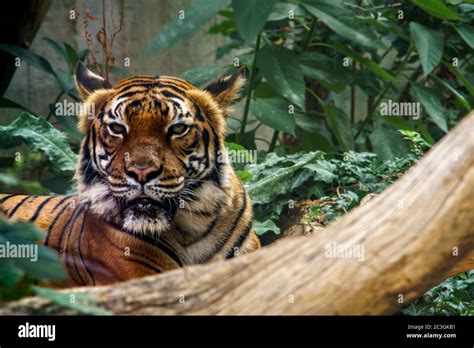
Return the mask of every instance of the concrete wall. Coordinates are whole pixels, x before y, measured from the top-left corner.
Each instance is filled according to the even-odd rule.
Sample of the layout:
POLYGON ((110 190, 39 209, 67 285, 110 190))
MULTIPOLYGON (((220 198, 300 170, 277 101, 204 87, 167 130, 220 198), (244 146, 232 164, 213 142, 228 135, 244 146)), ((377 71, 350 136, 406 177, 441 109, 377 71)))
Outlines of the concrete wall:
MULTIPOLYGON (((125 4, 125 18, 122 32, 117 36, 113 51, 116 61, 116 65, 126 70, 127 75, 142 74, 154 75, 159 74, 175 75, 194 67, 217 64, 214 60, 214 52, 217 46, 224 42, 225 38, 205 34, 203 30, 190 39, 180 42, 167 51, 152 58, 144 58, 141 52, 168 21, 178 18, 179 11, 187 7, 194 0, 127 0, 125 4), (130 58, 130 67, 123 66, 125 56, 130 58)), ((47 58, 55 68, 59 67, 66 71, 67 67, 61 58, 43 38, 48 37, 60 42, 67 42, 77 49, 85 49, 85 40, 81 34, 83 29, 82 16, 85 8, 89 8, 90 12, 98 16, 98 20, 90 21, 91 31, 94 35, 101 26, 101 1, 95 0, 54 0, 31 46, 32 51, 47 58), (81 17, 75 20, 69 19, 69 11, 75 8, 81 17)), ((60 91, 58 84, 52 76, 25 63, 16 71, 5 96, 26 106, 39 115, 46 115, 48 111, 48 104, 52 103, 60 91)), ((3 109, 0 120, 1 124, 7 124, 19 114, 19 110, 3 109)), ((112 0, 117 19, 116 24, 118 26, 118 12, 120 2, 112 0)), ((112 75, 110 79, 113 83, 121 77, 112 75)), ((110 0, 106 0, 107 10, 110 14, 110 0)))

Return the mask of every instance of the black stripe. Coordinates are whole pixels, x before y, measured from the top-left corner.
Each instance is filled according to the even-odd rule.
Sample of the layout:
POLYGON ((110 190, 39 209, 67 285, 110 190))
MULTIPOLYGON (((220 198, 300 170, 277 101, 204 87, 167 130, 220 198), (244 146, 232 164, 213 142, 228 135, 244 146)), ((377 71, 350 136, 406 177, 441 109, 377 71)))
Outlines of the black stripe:
POLYGON ((0 204, 3 204, 4 203, 11 198, 21 195, 19 194, 10 194, 4 197, 5 198, 0 199, 0 204))
MULTIPOLYGON (((115 243, 108 237, 106 233, 103 229, 99 229, 98 231, 100 232, 107 241, 108 242, 115 248, 123 252, 124 250, 123 248, 115 243)), ((143 254, 139 253, 135 251, 130 250, 131 254, 141 257, 153 263, 157 266, 159 267, 162 266, 153 259, 143 254)), ((116 226, 114 225, 113 225, 114 227, 116 226)))
POLYGON ((175 188, 179 187, 183 185, 183 183, 180 183, 176 184, 162 184, 154 185, 160 188, 175 188))
MULTIPOLYGON (((77 220, 84 210, 84 206, 80 206, 77 210, 72 219, 72 223, 67 236, 66 240, 65 259, 67 264, 69 265, 69 250, 70 242, 69 244, 70 238, 71 236, 74 231, 74 228, 77 220)), ((86 284, 79 271, 76 261, 76 257, 73 255, 72 259, 74 268, 80 279, 83 285, 85 286, 86 284)))
MULTIPOLYGON (((117 100, 123 98, 131 98, 138 94, 143 94, 147 92, 147 89, 142 89, 144 90, 132 91, 121 91, 121 94, 118 95, 114 98, 117 100)), ((120 103, 126 102, 128 100, 125 100, 120 103)))
POLYGON ((242 197, 243 203, 232 223, 229 229, 223 234, 223 238, 220 239, 216 245, 213 251, 200 260, 203 262, 208 262, 213 256, 220 252, 229 239, 233 233, 237 225, 244 213, 246 209, 247 205, 247 197, 245 191, 242 186, 242 197))
POLYGON ((181 94, 184 95, 186 94, 186 90, 182 88, 179 86, 168 83, 166 83, 160 82, 159 85, 160 88, 167 88, 171 89, 176 92, 181 94))
POLYGON ((225 257, 225 259, 229 259, 234 257, 235 256, 235 249, 239 250, 245 240, 248 236, 252 227, 252 222, 251 220, 237 240, 231 248, 230 248, 225 257))
POLYGON ((157 273, 161 273, 161 270, 154 267, 153 266, 146 263, 142 261, 137 259, 133 259, 128 257, 127 260, 133 262, 137 263, 147 268, 152 270, 157 273))
POLYGON ((59 236, 58 241, 58 251, 62 250, 61 249, 62 240, 66 229, 68 227, 72 220, 76 218, 77 214, 77 212, 81 210, 82 207, 76 208, 78 207, 76 207, 72 216, 65 224, 62 229, 59 236))
MULTIPOLYGON (((48 246, 49 242, 50 235, 53 228, 58 220, 62 215, 66 209, 70 207, 70 205, 69 204, 65 204, 63 207, 55 217, 47 232, 47 235, 45 239, 45 245, 48 246)), ((58 251, 59 249, 60 245, 59 247, 58 245, 58 251)))
POLYGON ((182 97, 173 93, 169 91, 164 89, 160 89, 159 91, 158 89, 158 93, 168 98, 174 98, 178 99, 182 101, 184 101, 182 97))
POLYGON ((74 197, 70 195, 67 195, 61 199, 53 208, 51 212, 52 213, 54 213, 57 208, 64 202, 74 197))
POLYGON ((7 216, 7 219, 10 219, 16 212, 21 205, 28 199, 32 197, 33 197, 33 200, 36 199, 37 196, 33 196, 29 195, 25 197, 20 201, 20 202, 16 204, 16 206, 11 210, 7 216))
POLYGON ((96 284, 95 279, 92 273, 89 269, 84 259, 81 249, 81 241, 84 229, 85 219, 86 219, 87 211, 84 214, 84 216, 81 227, 78 237, 78 245, 77 243, 78 248, 78 252, 81 260, 84 266, 84 267, 91 278, 94 287, 96 284))
POLYGON ((100 171, 100 168, 97 161, 96 152, 96 144, 97 146, 96 139, 97 133, 94 126, 91 127, 92 137, 92 143, 93 147, 92 150, 92 154, 93 160, 96 166, 96 169, 100 171))
POLYGON ((46 204, 51 200, 57 196, 51 196, 44 200, 37 208, 35 212, 32 217, 31 217, 29 221, 32 222, 33 222, 38 218, 39 214, 46 204))
POLYGON ((140 235, 124 230, 119 230, 122 232, 126 233, 147 243, 153 246, 153 247, 161 249, 163 251, 180 266, 182 267, 183 265, 181 261, 177 255, 168 247, 170 246, 166 246, 164 242, 147 235, 140 235))
POLYGON ((217 216, 209 225, 205 231, 201 234, 195 238, 191 241, 182 245, 185 247, 187 247, 200 241, 206 238, 213 230, 217 222, 218 218, 217 216))

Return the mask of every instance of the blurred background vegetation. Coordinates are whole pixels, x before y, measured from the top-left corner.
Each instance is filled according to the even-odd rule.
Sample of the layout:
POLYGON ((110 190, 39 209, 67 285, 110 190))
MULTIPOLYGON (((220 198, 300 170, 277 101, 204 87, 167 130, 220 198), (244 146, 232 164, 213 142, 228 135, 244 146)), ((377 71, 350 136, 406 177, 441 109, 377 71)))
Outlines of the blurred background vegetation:
MULTIPOLYGON (((229 74, 244 65, 247 69, 248 82, 228 122, 227 147, 237 150, 252 150, 253 163, 234 163, 251 196, 255 212, 255 227, 265 245, 285 234, 287 227, 296 222, 315 233, 324 233, 324 226, 360 203, 366 195, 380 192, 408 169, 470 111, 474 102, 474 1, 446 0, 379 1, 375 0, 287 0, 103 1, 44 1, 40 7, 33 1, 26 1, 5 21, 0 46, 1 75, 0 192, 26 192, 34 194, 74 193, 76 188, 71 180, 82 135, 76 129, 77 117, 56 115, 55 104, 64 100, 79 101, 72 74, 77 61, 83 61, 113 82, 134 74, 162 74, 182 76, 201 88, 220 75, 229 74), (420 103, 421 118, 381 115, 381 104, 390 101, 397 103, 420 103)), ((402 311, 407 314, 474 314, 474 275, 472 271, 450 279, 432 290, 402 311)), ((35 276, 25 269, 12 278, 0 277, 0 287, 7 288, 28 278, 26 289, 32 292, 35 276)), ((0 236, 8 236, 9 227, 2 225, 0 236)))

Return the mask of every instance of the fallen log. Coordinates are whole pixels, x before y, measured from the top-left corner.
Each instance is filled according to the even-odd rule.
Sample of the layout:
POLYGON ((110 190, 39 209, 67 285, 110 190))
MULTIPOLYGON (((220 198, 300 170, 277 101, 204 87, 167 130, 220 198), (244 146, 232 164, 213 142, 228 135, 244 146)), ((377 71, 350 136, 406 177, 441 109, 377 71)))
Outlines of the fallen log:
MULTIPOLYGON (((254 253, 236 258, 230 261, 190 267, 107 287, 66 289, 65 293, 97 295, 97 305, 117 314, 390 314, 398 311, 427 290, 440 282, 453 272, 465 271, 472 268, 472 259, 462 262, 474 249, 474 111, 468 116, 399 180, 366 204, 353 210, 329 226, 321 233, 307 237, 296 237, 283 240, 254 253), (335 248, 350 247, 351 257, 341 257, 335 248)), ((4 305, 0 310, 0 315, 17 314, 67 314, 73 312, 42 298, 33 297, 4 305)))

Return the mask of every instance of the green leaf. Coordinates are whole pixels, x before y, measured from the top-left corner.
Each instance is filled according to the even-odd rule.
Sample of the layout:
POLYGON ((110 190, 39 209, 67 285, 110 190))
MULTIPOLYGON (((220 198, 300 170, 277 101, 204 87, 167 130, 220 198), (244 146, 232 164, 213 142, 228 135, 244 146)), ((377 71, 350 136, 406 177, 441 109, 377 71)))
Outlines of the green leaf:
POLYGON ((350 120, 343 110, 333 105, 329 104, 325 104, 324 107, 325 115, 327 119, 329 126, 333 132, 339 144, 342 151, 346 151, 350 150, 354 148, 354 142, 352 134, 350 120))
POLYGON ((20 46, 10 44, 0 43, 0 50, 7 52, 16 57, 23 59, 35 67, 50 74, 55 75, 55 73, 51 65, 45 58, 30 51, 20 46))
POLYGON ((36 286, 33 286, 34 293, 39 296, 49 300, 58 305, 66 307, 71 309, 79 313, 91 315, 109 315, 112 313, 102 308, 92 305, 97 301, 96 297, 88 295, 82 294, 74 294, 75 302, 71 302, 71 294, 63 293, 53 289, 44 288, 36 286))
POLYGON ((375 36, 368 33, 368 32, 360 30, 361 23, 352 14, 352 23, 340 19, 344 13, 340 6, 324 1, 314 1, 310 4, 304 3, 301 4, 309 13, 319 19, 332 30, 341 36, 353 42, 369 48, 378 49, 384 46, 379 39, 378 41, 375 36))
POLYGON ((308 52, 299 55, 298 59, 303 75, 318 81, 322 81, 328 84, 341 84, 346 85, 351 83, 353 79, 353 74, 351 70, 345 67, 338 61, 323 54, 312 52, 308 52))
POLYGON ((396 80, 394 76, 374 62, 374 61, 364 57, 345 46, 340 43, 336 43, 330 46, 337 51, 353 59, 359 63, 363 65, 370 70, 375 74, 387 81, 392 82, 396 80))
POLYGON ((471 105, 467 99, 463 94, 453 87, 447 82, 441 79, 436 76, 432 76, 436 81, 437 82, 443 86, 449 91, 452 93, 458 103, 467 111, 471 111, 472 109, 471 105))
POLYGON ((461 20, 461 18, 453 12, 440 0, 412 0, 413 4, 414 3, 430 15, 440 19, 447 20, 461 20))
POLYGON ((247 189, 252 199, 253 204, 262 204, 274 201, 277 196, 286 193, 291 192, 293 185, 292 180, 296 172, 308 164, 323 157, 322 153, 317 151, 299 155, 292 161, 290 161, 291 165, 273 168, 276 164, 281 162, 288 163, 289 157, 282 158, 273 153, 269 154, 263 163, 256 164, 247 166, 247 169, 253 176, 252 180, 246 184, 247 189), (269 171, 264 169, 270 167, 269 171))
POLYGON ((262 235, 269 231, 271 231, 276 234, 279 235, 281 231, 279 227, 271 220, 267 220, 263 222, 262 222, 255 220, 253 222, 253 226, 257 235, 262 235))
POLYGON ((293 15, 296 17, 297 16, 303 16, 305 15, 305 11, 301 8, 299 4, 286 2, 278 2, 273 6, 273 10, 272 11, 268 17, 267 21, 280 21, 278 20, 288 19, 290 14, 290 11, 293 11, 293 15))
POLYGON ((56 78, 64 92, 69 92, 74 86, 72 76, 68 79, 64 76, 64 72, 54 70, 49 62, 45 58, 30 51, 20 46, 9 44, 0 43, 0 49, 5 51, 16 57, 19 57, 38 69, 46 72, 52 75, 56 78))
POLYGON ((474 49, 474 26, 463 24, 461 25, 453 25, 455 29, 461 37, 470 47, 474 49))
POLYGON ((69 175, 73 173, 75 169, 75 164, 77 160, 77 155, 70 149, 67 138, 64 134, 53 127, 49 122, 44 119, 38 118, 27 113, 23 113, 17 119, 7 126, 0 126, 0 142, 4 148, 10 146, 18 145, 18 139, 29 145, 33 151, 38 151, 44 153, 50 161, 52 171, 57 174, 69 175))
POLYGON ((253 41, 264 26, 271 12, 274 5, 279 0, 232 0, 232 5, 234 13, 235 22, 243 39, 248 43, 252 43, 253 41))
POLYGON ((215 78, 219 77, 219 73, 223 68, 219 66, 209 66, 207 67, 202 67, 194 68, 185 72, 180 75, 180 77, 189 81, 194 85, 199 87, 202 86, 211 80, 215 78))
POLYGON ((292 51, 286 48, 268 43, 258 54, 257 59, 257 65, 263 76, 270 84, 270 85, 284 97, 303 110, 305 109, 305 84, 303 74, 300 68, 296 54, 292 51))
POLYGON ((0 108, 13 108, 20 109, 33 114, 32 112, 22 105, 10 99, 4 97, 0 97, 0 108))
POLYGON ((254 100, 251 104, 251 110, 255 117, 264 124, 276 130, 292 134, 294 134, 295 120, 294 114, 289 113, 289 105, 287 101, 281 98, 266 98, 264 99, 260 99, 254 100))
POLYGON ((65 47, 56 41, 50 38, 46 37, 45 37, 42 39, 49 43, 52 47, 57 52, 63 57, 65 62, 68 62, 68 55, 66 51, 65 47))
POLYGON ((412 40, 419 55, 425 77, 441 62, 444 49, 444 43, 442 31, 433 30, 415 22, 410 22, 410 31, 412 40))
POLYGON ((158 35, 154 37, 148 46, 145 50, 145 54, 150 55, 155 55, 165 50, 181 40, 188 38, 194 35, 222 9, 229 3, 229 0, 215 0, 211 1, 207 0, 197 0, 190 6, 184 10, 185 19, 182 20, 178 18, 168 23, 163 27, 158 35))
POLYGON ((413 85, 411 89, 414 98, 418 100, 421 103, 428 114, 432 122, 433 122, 441 129, 445 132, 449 131, 448 130, 446 117, 444 111, 444 107, 441 102, 437 94, 436 90, 431 88, 418 85, 413 85))
POLYGON ((64 46, 66 50, 67 54, 67 61, 69 65, 70 71, 73 72, 79 60, 79 58, 78 54, 74 48, 67 43, 64 43, 64 46))
POLYGON ((395 129, 391 126, 386 124, 382 124, 381 126, 375 128, 373 132, 369 136, 370 141, 373 147, 374 152, 378 155, 381 160, 392 160, 395 158, 402 158, 406 156, 408 152, 408 149, 404 141, 402 134, 395 129))

